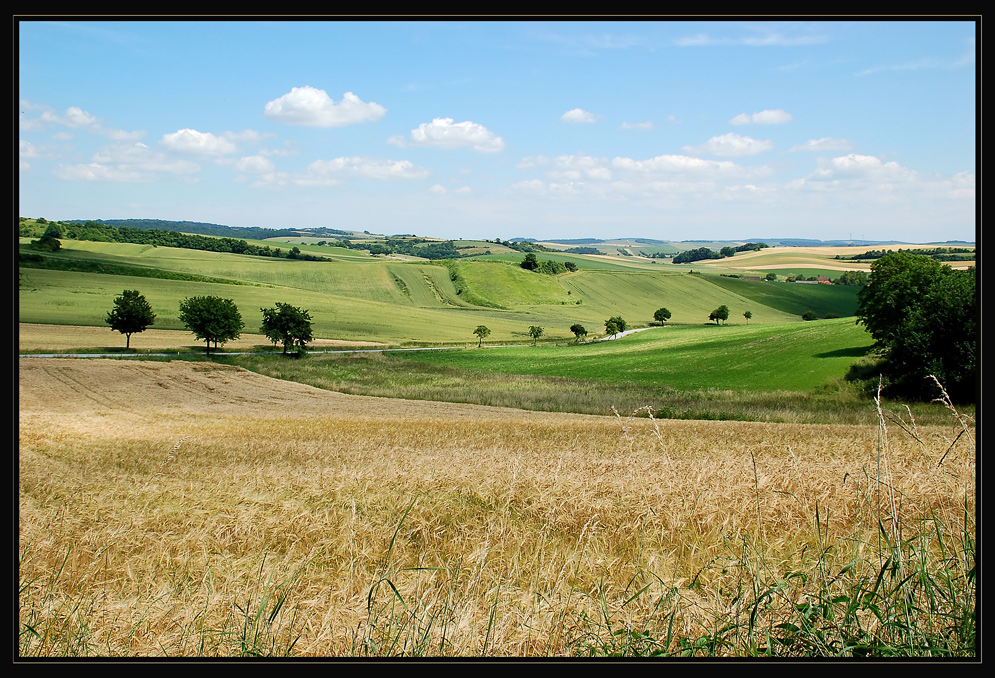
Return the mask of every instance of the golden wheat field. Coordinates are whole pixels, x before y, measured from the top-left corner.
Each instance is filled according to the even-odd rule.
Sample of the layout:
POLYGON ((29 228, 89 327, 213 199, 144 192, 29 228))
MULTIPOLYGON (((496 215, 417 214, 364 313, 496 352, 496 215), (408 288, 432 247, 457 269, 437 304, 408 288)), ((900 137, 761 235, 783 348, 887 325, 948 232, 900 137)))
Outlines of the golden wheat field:
MULTIPOLYGON (((848 650, 845 639, 834 645, 820 600, 827 594, 850 597, 919 572, 971 582, 976 479, 972 424, 925 428, 889 419, 879 427, 680 421, 542 413, 464 405, 342 395, 209 363, 22 358, 19 362, 19 650, 21 655, 136 656, 549 656, 672 653, 688 655, 803 654, 848 650), (815 608, 826 648, 800 638, 815 608)), ((862 598, 852 606, 847 634, 866 644, 892 637, 889 618, 862 598)), ((955 614, 940 606, 917 615, 922 633, 944 636, 955 614)))

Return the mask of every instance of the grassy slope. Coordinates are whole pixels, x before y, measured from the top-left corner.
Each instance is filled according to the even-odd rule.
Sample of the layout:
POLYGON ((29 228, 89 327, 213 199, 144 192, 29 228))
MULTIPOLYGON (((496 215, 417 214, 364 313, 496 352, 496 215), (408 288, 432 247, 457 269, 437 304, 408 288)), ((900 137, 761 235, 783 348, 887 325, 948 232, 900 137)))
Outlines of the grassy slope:
MULTIPOLYGON (((149 298, 157 315, 157 329, 183 329, 177 318, 178 302, 188 296, 213 294, 233 299, 242 310, 247 331, 256 331, 259 308, 284 300, 310 309, 317 337, 393 341, 471 341, 473 328, 483 323, 492 330, 491 341, 525 340, 529 324, 546 327, 546 337, 573 338, 567 328, 579 321, 593 335, 603 332, 603 321, 610 316, 621 315, 634 327, 651 324, 653 311, 665 305, 673 312, 672 324, 704 324, 710 311, 723 303, 731 308, 730 324, 742 323, 742 311, 752 310, 754 324, 790 322, 809 307, 821 314, 822 308, 809 302, 813 295, 832 293, 814 286, 756 285, 709 276, 691 275, 663 266, 640 270, 603 260, 591 264, 576 256, 581 271, 554 277, 526 272, 513 263, 461 259, 457 268, 473 294, 499 303, 506 309, 484 308, 466 303, 457 292, 444 265, 367 257, 351 257, 325 262, 304 262, 128 244, 65 241, 58 256, 241 281, 243 286, 25 268, 19 296, 20 322, 101 326, 114 297, 124 289, 138 289, 149 298)), ((824 308, 838 309, 836 301, 824 308)))
MULTIPOLYGON (((793 316, 799 316, 810 310, 820 317, 826 317, 829 313, 840 317, 855 315, 858 305, 856 296, 858 287, 831 285, 765 282, 721 277, 708 277, 712 283, 724 289, 735 292, 755 302, 793 316)), ((754 319, 758 315, 754 311, 754 319)))
POLYGON ((840 377, 854 360, 867 353, 872 343, 872 338, 849 318, 801 324, 754 326, 667 327, 630 335, 617 340, 570 346, 544 346, 405 355, 408 360, 459 368, 492 372, 564 377, 615 383, 626 382, 685 390, 722 389, 745 391, 767 388, 774 383, 780 390, 809 391, 840 377))

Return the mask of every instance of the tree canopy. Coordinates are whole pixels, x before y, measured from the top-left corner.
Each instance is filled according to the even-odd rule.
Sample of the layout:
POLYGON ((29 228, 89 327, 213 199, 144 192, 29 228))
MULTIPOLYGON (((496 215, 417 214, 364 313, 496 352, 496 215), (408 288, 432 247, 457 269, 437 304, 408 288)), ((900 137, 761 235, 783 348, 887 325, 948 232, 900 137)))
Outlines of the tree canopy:
POLYGON ((671 313, 668 309, 664 307, 657 310, 654 314, 654 319, 662 325, 672 317, 671 313))
POLYGON ((935 398, 939 392, 929 375, 935 376, 953 399, 969 403, 976 397, 977 337, 976 275, 974 268, 963 271, 955 270, 929 257, 909 252, 897 252, 884 255, 872 264, 868 284, 858 292, 857 322, 867 328, 883 358, 883 373, 888 377, 891 390, 906 397, 935 398))
POLYGON ((727 320, 730 312, 728 307, 725 305, 721 305, 709 314, 709 320, 714 321, 719 325, 719 320, 723 322, 727 320))
POLYGON ((205 340, 208 351, 213 341, 215 349, 230 340, 237 339, 244 328, 244 323, 236 305, 231 299, 225 299, 215 296, 199 296, 184 299, 179 306, 179 320, 199 339, 205 340))
POLYGON ((478 348, 480 348, 482 344, 482 340, 491 334, 491 330, 487 327, 483 325, 479 325, 473 332, 474 335, 478 336, 478 348))
POLYGON ((296 349, 299 354, 305 352, 307 343, 313 340, 312 329, 312 320, 307 310, 298 308, 289 304, 277 302, 276 307, 272 308, 262 308, 263 320, 260 330, 273 344, 282 343, 284 354, 296 349))
POLYGON ((626 330, 627 322, 620 316, 614 316, 605 321, 606 334, 613 336, 626 330))
POLYGON ((149 302, 138 290, 124 290, 121 296, 114 299, 114 305, 112 309, 107 315, 105 321, 113 330, 126 335, 126 348, 130 349, 130 338, 133 333, 141 333, 148 327, 153 325, 156 317, 149 302))
POLYGON ((570 331, 575 334, 576 341, 580 342, 579 341, 581 337, 586 337, 588 333, 586 329, 582 324, 576 323, 570 327, 570 331))
POLYGON ((544 334, 544 328, 540 326, 529 326, 529 333, 532 337, 534 341, 534 346, 536 343, 538 338, 544 334))

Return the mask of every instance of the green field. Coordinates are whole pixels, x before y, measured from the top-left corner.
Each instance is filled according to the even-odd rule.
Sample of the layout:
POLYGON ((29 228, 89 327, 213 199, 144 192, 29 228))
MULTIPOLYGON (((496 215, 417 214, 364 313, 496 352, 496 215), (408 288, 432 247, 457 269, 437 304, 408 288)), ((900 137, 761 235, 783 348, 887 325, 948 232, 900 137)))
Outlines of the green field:
POLYGON ((752 311, 751 325, 791 323, 809 308, 822 317, 828 314, 847 315, 855 308, 855 290, 827 290, 820 286, 764 284, 766 288, 716 276, 689 275, 679 269, 637 270, 601 260, 597 269, 579 257, 563 257, 577 261, 580 271, 551 277, 522 270, 519 255, 493 255, 513 259, 507 263, 465 258, 448 268, 443 262, 407 262, 380 257, 359 256, 338 248, 307 248, 344 253, 340 259, 310 262, 118 243, 64 241, 62 251, 48 256, 63 266, 99 265, 110 270, 141 270, 145 275, 203 277, 203 281, 21 267, 19 296, 20 322, 101 326, 114 298, 124 289, 138 289, 149 299, 157 316, 157 329, 183 329, 177 318, 179 301, 190 296, 212 294, 233 299, 242 311, 248 331, 256 328, 258 309, 281 300, 310 309, 317 338, 396 342, 469 342, 476 325, 485 324, 492 330, 491 341, 526 340, 529 325, 543 325, 547 339, 572 338, 568 327, 581 322, 592 335, 602 333, 605 318, 622 315, 632 328, 651 324, 654 311, 664 305, 673 312, 672 324, 706 325, 709 312, 723 303, 731 309, 729 324, 744 324, 743 311, 752 311))
POLYGON ((564 377, 611 383, 625 382, 684 390, 715 389, 750 391, 777 383, 779 390, 809 391, 825 384, 845 373, 852 362, 868 353, 873 341, 863 328, 855 325, 852 318, 791 325, 674 327, 654 328, 614 340, 586 344, 488 349, 484 351, 464 351, 400 354, 403 358, 437 365, 490 372, 564 377))
MULTIPOLYGON (((627 261, 631 258, 538 253, 537 257, 576 262, 580 270, 555 276, 529 272, 518 266, 524 255, 516 251, 451 261, 406 261, 324 246, 304 245, 301 249, 331 256, 328 260, 313 262, 130 244, 64 241, 61 252, 38 255, 22 240, 22 254, 33 258, 20 268, 18 311, 21 323, 101 327, 115 297, 125 289, 136 289, 146 296, 157 316, 154 329, 185 331, 177 315, 181 299, 207 294, 233 299, 243 315, 246 333, 259 333, 261 309, 284 301, 310 310, 315 339, 380 342, 395 346, 446 345, 475 349, 438 352, 401 352, 384 355, 313 354, 307 361, 286 361, 277 356, 227 358, 247 367, 270 375, 352 393, 483 403, 523 408, 604 414, 650 406, 670 417, 836 422, 863 421, 868 411, 862 389, 843 380, 853 363, 867 360, 872 338, 854 322, 857 288, 754 281, 717 275, 707 269, 627 261), (589 341, 604 335, 606 318, 621 315, 631 329, 650 329, 608 342, 577 343, 569 328, 577 322, 587 329, 589 341), (730 309, 729 319, 719 326, 708 320, 709 313, 722 304, 730 309), (483 324, 491 330, 483 350, 476 350, 475 328, 483 324), (673 314, 665 328, 653 322, 653 313, 664 306, 673 314), (527 329, 533 324, 545 328, 537 347, 533 345, 527 329), (806 311, 837 320, 801 321, 806 311)), ((156 348, 138 338, 144 351, 156 348)))

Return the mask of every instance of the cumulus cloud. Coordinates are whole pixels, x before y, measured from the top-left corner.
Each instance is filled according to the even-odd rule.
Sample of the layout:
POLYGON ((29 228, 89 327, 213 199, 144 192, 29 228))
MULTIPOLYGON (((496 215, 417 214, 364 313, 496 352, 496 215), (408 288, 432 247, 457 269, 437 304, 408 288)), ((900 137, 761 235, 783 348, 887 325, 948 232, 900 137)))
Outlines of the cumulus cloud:
MULTIPOLYGON (((448 149, 469 148, 479 152, 492 153, 502 151, 506 144, 501 138, 482 125, 469 121, 454 123, 453 118, 435 118, 432 122, 420 124, 417 128, 411 131, 410 144, 416 146, 448 149)), ((392 137, 388 141, 394 145, 403 146, 405 141, 400 137, 392 137)))
POLYGON ((242 173, 255 174, 263 174, 272 172, 274 169, 274 163, 262 155, 256 155, 240 158, 234 165, 235 170, 242 173))
POLYGON ((73 181, 103 181, 133 183, 138 182, 149 182, 160 178, 164 175, 172 175, 182 177, 189 177, 199 171, 200 166, 195 163, 174 158, 166 154, 155 151, 141 143, 127 144, 122 143, 111 145, 101 149, 93 157, 91 163, 72 165, 58 165, 52 172, 58 178, 73 181))
POLYGON ((774 142, 757 140, 747 136, 742 136, 732 133, 713 137, 699 147, 685 146, 683 150, 696 155, 709 154, 724 157, 737 157, 757 155, 773 148, 774 142))
POLYGON ((916 172, 903 167, 896 162, 882 162, 878 157, 854 154, 849 154, 844 156, 834 157, 826 163, 822 163, 821 171, 825 174, 832 176, 856 177, 885 176, 896 178, 911 178, 915 176, 916 172))
POLYGON ((800 151, 838 151, 849 150, 851 146, 850 140, 839 138, 822 137, 824 138, 808 140, 804 143, 793 146, 790 150, 791 152, 800 151))
POLYGON ((917 172, 902 166, 895 162, 882 162, 878 157, 855 154, 849 154, 827 159, 820 159, 816 170, 806 177, 792 182, 791 187, 824 191, 845 189, 849 192, 872 192, 883 196, 898 191, 911 191, 920 193, 933 190, 931 182, 920 177, 917 172))
POLYGON ((409 161, 383 160, 354 156, 352 157, 342 157, 329 160, 317 160, 308 165, 305 175, 297 178, 296 183, 303 185, 333 185, 346 178, 360 178, 384 180, 389 179, 418 179, 427 177, 429 173, 427 169, 416 166, 409 161))
POLYGON ((146 134, 142 131, 129 132, 122 130, 105 127, 98 118, 78 107, 70 107, 61 115, 44 106, 35 104, 23 99, 19 104, 19 126, 22 131, 41 131, 54 126, 60 126, 75 131, 83 131, 103 136, 118 141, 136 140, 141 138, 146 134), (42 111, 37 117, 28 117, 27 113, 42 111))
POLYGON ((729 121, 732 125, 757 124, 783 124, 792 120, 792 116, 788 113, 780 109, 769 109, 751 114, 742 113, 736 116, 729 121))
POLYGON ((237 152, 238 148, 231 140, 208 133, 186 128, 163 136, 162 143, 166 148, 176 152, 207 156, 219 156, 237 152))
POLYGON ((65 114, 60 116, 48 111, 42 113, 41 117, 43 121, 64 125, 73 128, 83 128, 95 126, 97 123, 97 118, 77 107, 71 107, 67 109, 65 114))
POLYGON ((579 108, 575 108, 566 112, 561 116, 561 120, 570 123, 591 123, 595 122, 595 118, 594 114, 579 108))
POLYGON ((624 200, 637 199, 648 200, 657 205, 682 201, 686 196, 714 196, 719 199, 754 198, 759 192, 753 183, 743 183, 744 188, 740 189, 737 184, 753 178, 765 177, 772 172, 769 167, 744 167, 728 160, 710 160, 684 155, 662 155, 646 159, 616 157, 610 160, 582 154, 551 157, 537 156, 523 158, 517 166, 524 170, 543 168, 543 179, 531 178, 514 183, 510 188, 515 193, 535 196, 591 198, 601 200, 624 200))
POLYGON ((19 140, 19 156, 22 158, 30 158, 39 157, 40 153, 37 147, 26 140, 19 140))
POLYGON ((336 127, 377 120, 384 116, 388 109, 376 103, 366 103, 351 92, 346 92, 340 102, 336 104, 324 90, 308 86, 292 88, 290 92, 267 103, 264 108, 264 115, 269 119, 293 125, 320 127, 336 127))
POLYGON ((524 169, 536 166, 544 166, 549 168, 546 172, 547 178, 562 181, 574 182, 584 179, 599 181, 609 181, 613 177, 607 160, 587 155, 563 155, 552 158, 540 155, 535 157, 523 158, 518 167, 524 169))
POLYGON ((969 171, 965 171, 956 174, 949 180, 943 183, 948 196, 954 198, 961 198, 974 199, 975 195, 975 174, 969 171))

